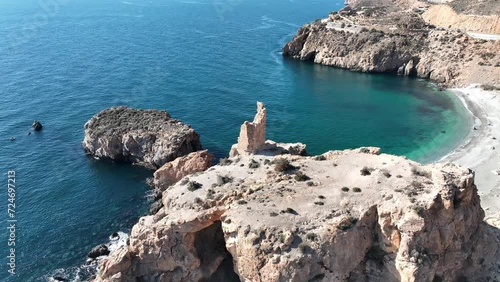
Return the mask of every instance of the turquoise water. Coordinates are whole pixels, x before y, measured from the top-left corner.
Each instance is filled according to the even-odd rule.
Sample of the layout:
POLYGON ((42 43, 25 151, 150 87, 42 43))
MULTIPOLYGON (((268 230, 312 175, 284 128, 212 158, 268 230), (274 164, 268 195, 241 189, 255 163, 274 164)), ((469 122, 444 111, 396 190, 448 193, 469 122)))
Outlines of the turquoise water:
MULTIPOLYGON (((282 58, 280 50, 302 24, 315 20, 340 7, 343 1, 318 0, 276 0, 271 2, 265 0, 214 2, 209 0, 174 1, 164 0, 144 1, 66 0, 64 5, 41 7, 38 1, 0 0, 0 166, 3 182, 7 184, 7 170, 16 169, 17 255, 17 276, 8 276, 5 258, 0 264, 0 281, 43 281, 56 272, 74 278, 75 269, 85 262, 85 255, 93 246, 106 241, 112 231, 127 231, 139 216, 146 213, 148 205, 147 188, 144 181, 152 173, 137 167, 98 162, 85 156, 81 147, 84 123, 99 110, 114 105, 162 109, 190 124, 201 134, 203 146, 222 158, 236 140, 241 122, 253 118, 256 100, 265 102, 268 109, 268 139, 286 142, 305 142, 311 153, 318 154, 327 150, 366 146, 378 146, 388 153, 401 154, 420 161, 429 161, 440 157, 467 134, 469 123, 463 106, 448 93, 435 91, 429 83, 395 76, 361 74, 282 58), (35 118, 45 125, 43 132, 27 135, 35 118)), ((1 231, 0 238, 0 257, 7 257, 7 232, 1 231)), ((7 205, 6 184, 0 191, 1 207, 7 205)), ((6 213, 2 211, 2 222, 6 222, 6 213)))

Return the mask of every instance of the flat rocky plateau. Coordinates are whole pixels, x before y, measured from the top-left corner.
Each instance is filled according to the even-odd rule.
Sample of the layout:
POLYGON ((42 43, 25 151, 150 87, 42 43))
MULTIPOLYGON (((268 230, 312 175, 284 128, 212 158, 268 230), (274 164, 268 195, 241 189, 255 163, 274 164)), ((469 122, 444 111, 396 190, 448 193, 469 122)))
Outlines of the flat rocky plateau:
POLYGON ((181 180, 167 187, 163 186, 160 203, 152 215, 142 217, 132 230, 129 243, 115 251, 101 261, 96 281, 370 281, 498 281, 500 277, 500 230, 482 221, 484 216, 474 179, 474 171, 451 164, 420 165, 403 157, 381 154, 379 149, 371 147, 340 151, 330 151, 318 156, 303 156, 291 153, 296 146, 265 141, 259 141, 265 124, 265 109, 261 103, 254 123, 245 123, 236 146, 237 154, 204 171, 198 171, 207 162, 201 153, 188 155, 185 160, 168 166, 172 169, 169 179, 178 179, 184 170, 178 163, 190 163, 200 159, 200 165, 189 165, 198 172, 185 174, 181 180), (250 148, 242 145, 253 144, 250 148))

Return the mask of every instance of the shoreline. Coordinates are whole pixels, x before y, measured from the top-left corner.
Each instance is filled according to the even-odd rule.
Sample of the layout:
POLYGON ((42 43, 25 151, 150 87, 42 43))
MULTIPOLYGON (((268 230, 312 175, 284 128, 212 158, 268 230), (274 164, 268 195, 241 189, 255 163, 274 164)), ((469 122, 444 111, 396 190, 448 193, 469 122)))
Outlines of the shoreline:
POLYGON ((478 187, 478 192, 481 198, 481 204, 486 214, 486 220, 489 217, 498 217, 500 214, 500 176, 493 172, 500 169, 500 95, 494 91, 488 91, 481 89, 476 83, 464 88, 454 88, 449 90, 460 99, 471 115, 474 128, 456 149, 435 162, 451 162, 472 169, 475 173, 475 181, 478 187))

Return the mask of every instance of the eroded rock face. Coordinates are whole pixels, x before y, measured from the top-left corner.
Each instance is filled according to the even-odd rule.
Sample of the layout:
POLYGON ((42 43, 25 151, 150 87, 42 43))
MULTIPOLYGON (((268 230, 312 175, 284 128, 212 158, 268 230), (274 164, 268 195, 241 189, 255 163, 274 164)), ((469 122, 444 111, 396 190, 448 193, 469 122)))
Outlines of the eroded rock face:
POLYGON ((114 107, 102 111, 90 119, 85 125, 85 135, 83 146, 87 153, 99 158, 110 159, 114 161, 137 163, 152 168, 158 168, 167 162, 201 149, 200 136, 189 126, 184 124, 180 121, 172 118, 167 112, 154 110, 141 110, 124 107, 114 107))
POLYGON ((172 161, 165 164, 154 173, 154 186, 162 190, 182 179, 184 177, 191 174, 204 171, 210 167, 214 156, 206 150, 194 152, 186 156, 180 157, 172 161))
POLYGON ((274 156, 271 152, 254 155, 241 155, 231 159, 231 164, 214 166, 205 172, 189 176, 169 187, 163 193, 163 207, 154 215, 144 217, 133 227, 128 248, 112 253, 101 265, 97 281, 208 281, 216 277, 231 277, 245 281, 428 281, 441 278, 452 281, 462 276, 477 281, 486 275, 482 269, 494 268, 499 257, 492 230, 482 222, 484 215, 471 171, 451 164, 439 164, 424 166, 397 156, 381 154, 374 148, 364 148, 359 150, 333 151, 314 157, 287 155, 274 156))

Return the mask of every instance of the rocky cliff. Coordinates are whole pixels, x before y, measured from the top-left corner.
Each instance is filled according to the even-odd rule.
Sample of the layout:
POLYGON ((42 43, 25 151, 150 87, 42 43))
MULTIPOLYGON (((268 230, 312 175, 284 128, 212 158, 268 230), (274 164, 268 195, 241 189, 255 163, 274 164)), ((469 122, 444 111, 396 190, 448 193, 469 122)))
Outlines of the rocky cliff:
POLYGON ((102 111, 91 118, 84 126, 85 134, 83 145, 86 152, 96 157, 115 161, 137 163, 152 168, 158 168, 167 162, 201 149, 200 136, 189 126, 173 118, 165 111, 147 110, 141 110, 124 107, 114 107, 102 111))
POLYGON ((401 157, 382 154, 375 148, 364 148, 342 151, 331 151, 316 157, 292 155, 273 146, 268 151, 265 144, 256 154, 243 154, 227 159, 204 172, 192 174, 165 189, 161 199, 163 206, 153 215, 142 217, 132 230, 129 244, 113 252, 101 262, 96 281, 376 281, 457 281, 465 279, 476 281, 498 280, 498 234, 496 229, 482 222, 484 215, 477 192, 472 171, 450 164, 439 164, 424 166, 401 157))
POLYGON ((403 5, 402 7, 370 7, 357 10, 349 8, 339 12, 330 14, 329 18, 302 26, 292 40, 283 47, 283 55, 299 59, 312 61, 316 63, 363 72, 391 73, 426 78, 451 86, 459 86, 474 83, 500 85, 500 41, 489 41, 473 38, 463 31, 451 29, 437 28, 425 22, 419 13, 403 5))

